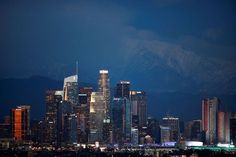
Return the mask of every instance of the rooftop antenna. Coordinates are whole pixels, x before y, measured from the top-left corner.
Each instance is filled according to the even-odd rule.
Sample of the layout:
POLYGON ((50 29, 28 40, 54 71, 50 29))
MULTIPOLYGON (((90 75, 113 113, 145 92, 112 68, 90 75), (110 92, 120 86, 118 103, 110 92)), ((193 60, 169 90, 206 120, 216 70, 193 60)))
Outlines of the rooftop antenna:
POLYGON ((76 62, 76 74, 78 78, 78 59, 76 62))

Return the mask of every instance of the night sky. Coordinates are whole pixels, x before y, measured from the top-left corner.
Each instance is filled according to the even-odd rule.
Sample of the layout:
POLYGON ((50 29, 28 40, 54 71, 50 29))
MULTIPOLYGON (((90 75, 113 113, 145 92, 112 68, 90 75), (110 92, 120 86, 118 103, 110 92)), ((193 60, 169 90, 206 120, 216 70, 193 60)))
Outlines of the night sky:
POLYGON ((119 80, 130 80, 134 89, 144 90, 150 93, 172 92, 181 93, 203 93, 207 96, 217 94, 236 95, 236 2, 232 0, 171 0, 129 1, 125 0, 113 1, 24 1, 16 1, 2 0, 0 4, 0 51, 1 55, 0 70, 0 78, 23 78, 35 75, 45 76, 53 79, 62 80, 64 77, 75 73, 75 61, 79 60, 79 81, 96 83, 98 78, 98 70, 104 68, 109 70, 112 87, 119 80))

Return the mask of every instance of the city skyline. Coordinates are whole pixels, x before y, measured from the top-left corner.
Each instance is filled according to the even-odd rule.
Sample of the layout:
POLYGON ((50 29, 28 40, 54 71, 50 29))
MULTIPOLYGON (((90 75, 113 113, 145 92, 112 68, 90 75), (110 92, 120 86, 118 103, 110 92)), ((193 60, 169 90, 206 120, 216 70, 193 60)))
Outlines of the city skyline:
POLYGON ((196 118, 200 116, 201 110, 198 106, 202 98, 216 96, 221 98, 223 104, 230 110, 236 110, 236 66, 234 62, 235 56, 235 14, 236 3, 230 0, 209 2, 211 1, 179 0, 170 1, 160 0, 147 2, 141 1, 109 1, 105 0, 101 2, 93 1, 87 1, 49 2, 43 1, 35 3, 27 0, 23 3, 15 1, 0 1, 0 14, 0 39, 1 43, 0 48, 1 55, 0 70, 1 89, 0 104, 4 104, 4 109, 0 111, 0 115, 5 115, 11 107, 18 104, 30 103, 37 112, 32 111, 37 118, 41 116, 45 109, 41 107, 44 103, 42 94, 46 87, 60 88, 59 82, 67 76, 75 73, 74 65, 78 61, 79 82, 97 84, 97 71, 101 69, 109 69, 111 87, 115 87, 116 83, 121 80, 128 80, 132 82, 132 89, 145 91, 148 95, 149 113, 154 116, 160 118, 167 113, 186 119, 196 118), (39 78, 42 82, 41 86, 34 84, 34 76, 45 77, 45 80, 39 78), (191 104, 189 111, 184 114, 178 108, 186 108, 191 104), (26 101, 24 97, 29 92, 33 94, 26 101), (52 86, 50 79, 55 80, 52 86), (8 95, 3 91, 9 90, 8 95), (40 90, 33 92, 33 88, 40 90))
MULTIPOLYGON (((173 151, 166 154, 178 154, 178 151, 184 151, 188 150, 192 151, 195 149, 206 149, 214 152, 214 149, 220 149, 225 156, 228 153, 235 153, 236 137, 236 111, 228 111, 222 108, 220 99, 216 97, 202 99, 202 105, 198 105, 202 110, 202 118, 192 120, 185 122, 179 118, 168 114, 159 119, 148 116, 147 110, 149 106, 147 101, 148 97, 145 91, 136 91, 131 88, 132 82, 122 80, 117 82, 115 90, 113 94, 111 94, 109 70, 103 69, 98 71, 98 76, 97 89, 87 86, 80 86, 79 80, 80 76, 77 70, 75 75, 68 76, 64 78, 64 82, 59 90, 47 89, 45 97, 46 111, 41 119, 36 120, 31 117, 31 108, 30 104, 18 106, 10 109, 9 115, 4 117, 4 121, 0 122, 0 150, 6 154, 14 153, 15 149, 19 152, 33 153, 38 154, 42 153, 41 147, 49 149, 44 153, 52 152, 53 153, 72 153, 74 157, 82 150, 87 151, 87 155, 100 152, 109 153, 109 149, 113 150, 116 149, 115 154, 121 152, 123 148, 130 150, 125 153, 144 152, 149 150, 152 156, 156 153, 162 153, 163 149, 173 151), (13 151, 4 152, 11 147, 13 151), (94 151, 89 153, 89 149, 94 151)), ((206 152, 206 154, 211 154, 211 152, 206 152)), ((78 65, 76 63, 76 70, 78 65)))
POLYGON ((192 156, 196 157, 205 156, 235 156, 236 152, 236 21, 236 0, 230 0, 134 0, 120 0, 116 1, 106 0, 70 0, 66 1, 46 0, 34 1, 0 0, 0 7, 0 123, 0 156, 74 156, 102 156, 106 157, 133 156, 192 156))

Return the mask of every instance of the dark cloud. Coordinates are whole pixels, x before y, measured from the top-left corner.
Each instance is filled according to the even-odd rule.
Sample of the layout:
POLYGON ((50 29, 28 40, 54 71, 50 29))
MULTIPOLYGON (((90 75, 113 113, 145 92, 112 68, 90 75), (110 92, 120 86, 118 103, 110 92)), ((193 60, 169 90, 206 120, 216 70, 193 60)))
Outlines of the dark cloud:
MULTIPOLYGON (((235 3, 232 1, 216 1, 212 2, 198 1, 193 0, 189 1, 175 0, 177 1, 142 1, 121 1, 117 2, 105 1, 82 1, 56 2, 52 1, 48 2, 44 1, 30 2, 4 1, 0 7, 0 39, 1 43, 0 48, 1 56, 0 77, 23 77, 37 74, 51 77, 59 79, 74 72, 74 65, 76 60, 79 60, 79 68, 82 80, 96 82, 97 71, 101 68, 108 68, 111 72, 111 77, 114 82, 122 78, 134 80, 137 79, 142 83, 142 78, 138 78, 134 75, 128 75, 130 64, 141 51, 151 56, 157 57, 161 60, 153 60, 154 64, 148 64, 141 56, 136 64, 145 62, 144 67, 148 69, 155 68, 155 62, 163 62, 162 68, 168 67, 178 75, 182 75, 192 79, 196 82, 207 82, 212 80, 212 78, 218 78, 214 83, 226 82, 228 89, 235 76, 235 65, 232 61, 235 56, 235 30, 236 24, 235 19, 235 3), (210 76, 201 74, 213 72, 210 76), (225 77, 231 80, 225 81, 225 77)), ((153 78, 158 77, 161 73, 150 70, 153 78)), ((132 73, 139 72, 138 68, 132 73)), ((191 82, 187 86, 193 86, 191 82)))

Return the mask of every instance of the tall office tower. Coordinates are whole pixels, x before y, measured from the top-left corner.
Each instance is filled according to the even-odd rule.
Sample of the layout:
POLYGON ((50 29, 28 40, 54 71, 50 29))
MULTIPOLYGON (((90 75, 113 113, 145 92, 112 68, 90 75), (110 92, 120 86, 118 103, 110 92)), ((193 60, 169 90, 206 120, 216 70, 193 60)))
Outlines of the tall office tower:
POLYGON ((76 107, 76 111, 78 120, 78 125, 77 123, 78 129, 78 142, 81 143, 86 143, 88 142, 89 128, 89 115, 90 105, 91 93, 93 92, 93 88, 91 87, 80 87, 79 90, 79 106, 76 107))
POLYGON ((30 135, 30 106, 23 105, 25 106, 18 106, 17 108, 13 109, 12 108, 10 113, 11 117, 11 123, 12 135, 15 139, 15 140, 19 141, 23 140, 27 140, 30 135))
POLYGON ((130 95, 130 82, 128 81, 119 81, 116 86, 115 97, 118 98, 125 98, 129 99, 130 98, 129 93, 130 95))
POLYGON ((194 121, 189 121, 185 123, 185 127, 184 134, 185 140, 191 140, 191 133, 193 122, 194 121))
POLYGON ((89 101, 87 94, 81 94, 80 92, 79 97, 79 101, 80 105, 76 106, 76 108, 75 108, 78 120, 77 119, 78 125, 77 123, 78 129, 78 142, 81 143, 87 143, 89 130, 89 104, 88 99, 89 101))
POLYGON ((95 141, 102 142, 103 142, 103 120, 105 119, 106 113, 106 108, 103 93, 99 92, 93 92, 91 93, 90 110, 89 121, 90 121, 89 125, 90 129, 89 136, 89 143, 94 143, 95 141))
POLYGON ((130 94, 132 105, 132 115, 137 115, 139 120, 138 119, 139 125, 139 127, 143 127, 147 125, 147 101, 145 92, 137 91, 131 91, 130 94))
POLYGON ((218 142, 223 143, 230 143, 230 119, 232 116, 233 118, 234 112, 225 112, 219 111, 217 115, 218 116, 217 123, 217 132, 218 142))
POLYGON ((98 87, 98 92, 102 93, 102 94, 104 98, 105 105, 105 109, 106 117, 110 117, 109 113, 110 115, 110 81, 109 77, 108 70, 100 70, 99 72, 98 87))
POLYGON ((201 120, 192 120, 194 121, 190 121, 185 124, 185 132, 184 130, 185 134, 183 135, 185 135, 185 139, 187 140, 200 141, 201 141, 202 137, 202 127, 201 120))
POLYGON ((60 113, 59 115, 59 110, 62 100, 63 91, 56 91, 50 90, 52 91, 46 91, 46 112, 44 124, 45 127, 44 132, 44 142, 54 144, 58 144, 58 138, 61 137, 57 134, 59 134, 59 128, 58 130, 59 125, 60 117, 59 119, 60 113))
POLYGON ((146 142, 146 137, 149 136, 148 133, 148 129, 145 125, 144 127, 139 128, 139 144, 145 144, 146 142))
POLYGON ((75 106, 79 104, 79 100, 78 93, 79 95, 78 82, 78 75, 74 75, 72 76, 66 77, 64 80, 63 93, 64 91, 63 99, 64 101, 68 101, 69 102, 74 106, 75 106))
POLYGON ((158 136, 159 128, 159 124, 157 120, 152 117, 148 117, 147 124, 147 134, 151 136, 151 138, 156 142, 154 143, 158 143, 159 138, 158 140, 158 138, 159 134, 158 136))
POLYGON ((112 108, 112 114, 113 130, 113 134, 114 142, 116 143, 120 143, 131 142, 131 126, 132 122, 131 107, 130 101, 126 98, 115 98, 113 99, 112 108))
POLYGON ((225 121, 225 112, 219 111, 217 114, 217 119, 218 117, 217 122, 217 134, 218 142, 223 143, 225 142, 225 127, 224 129, 225 121))
POLYGON ((35 143, 42 143, 43 141, 43 137, 44 139, 43 134, 43 121, 34 120, 32 121, 31 130, 31 140, 35 143))
POLYGON ((113 127, 112 125, 113 129, 112 128, 113 132, 113 142, 116 143, 117 143, 121 144, 123 140, 123 120, 124 122, 123 115, 123 99, 121 98, 113 98, 112 107, 112 117, 113 127))
POLYGON ((132 126, 133 128, 137 128, 138 130, 139 126, 139 116, 137 115, 132 115, 132 126))
POLYGON ((190 136, 191 140, 197 141, 200 141, 201 140, 201 136, 202 128, 201 120, 194 120, 192 121, 191 132, 191 138, 190 136))
POLYGON ((203 130, 205 133, 205 142, 208 144, 213 144, 217 143, 217 114, 220 102, 218 98, 214 97, 213 99, 204 99, 202 102, 202 126, 203 130))
POLYGON ((160 141, 162 144, 166 142, 170 142, 171 141, 170 138, 170 128, 169 127, 161 126, 160 124, 160 141))
POLYGON ((106 144, 114 142, 113 141, 113 137, 111 136, 113 136, 112 127, 111 119, 109 118, 105 118, 103 121, 103 142, 106 144))
POLYGON ((176 118, 168 116, 163 118, 162 119, 162 126, 169 127, 170 129, 170 140, 172 141, 176 141, 176 143, 179 139, 179 118, 176 118))
POLYGON ((0 123, 0 139, 3 138, 11 138, 11 124, 9 123, 0 123))
POLYGON ((76 114, 66 114, 64 117, 64 142, 68 143, 69 144, 77 143, 78 139, 77 128, 77 118, 76 114))
POLYGON ((233 142, 234 145, 236 145, 236 117, 232 117, 231 119, 230 117, 230 142, 233 142))
POLYGON ((4 118, 4 122, 2 123, 0 123, 0 138, 11 138, 11 120, 10 116, 5 116, 4 118))
POLYGON ((80 87, 79 90, 79 94, 86 94, 87 98, 87 104, 89 105, 90 104, 91 94, 93 92, 93 88, 91 87, 80 87))
POLYGON ((217 132, 218 142, 223 143, 230 143, 230 118, 234 116, 234 112, 224 112, 220 111, 219 113, 218 111, 217 127, 217 132))
POLYGON ((137 128, 132 128, 131 131, 131 143, 134 145, 138 145, 139 143, 139 132, 137 128))
POLYGON ((230 143, 230 119, 233 115, 232 114, 234 113, 230 112, 225 112, 224 121, 225 119, 224 126, 224 139, 225 143, 230 143))

